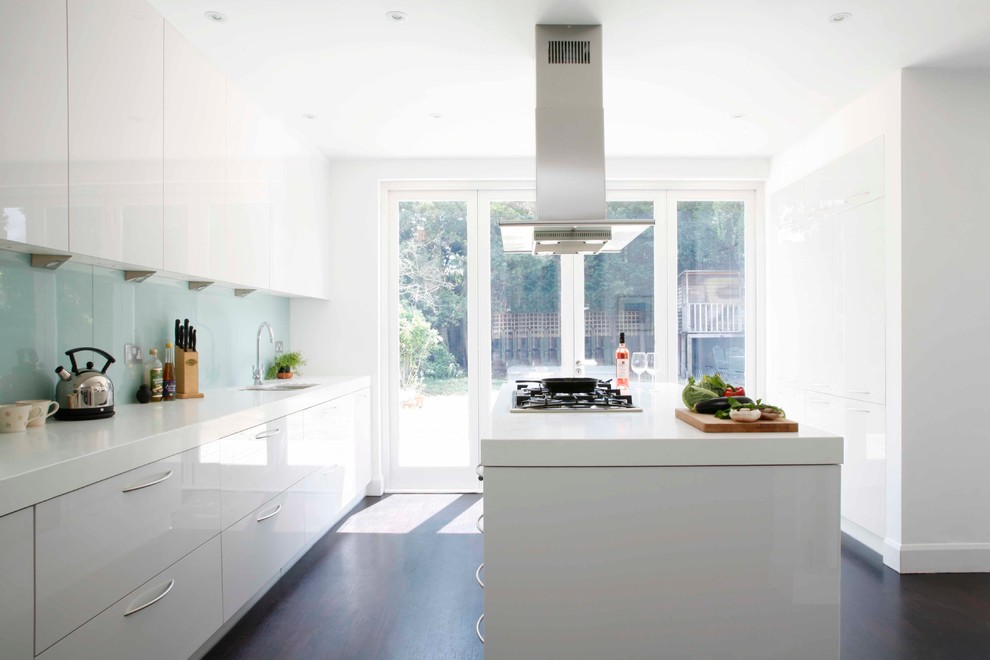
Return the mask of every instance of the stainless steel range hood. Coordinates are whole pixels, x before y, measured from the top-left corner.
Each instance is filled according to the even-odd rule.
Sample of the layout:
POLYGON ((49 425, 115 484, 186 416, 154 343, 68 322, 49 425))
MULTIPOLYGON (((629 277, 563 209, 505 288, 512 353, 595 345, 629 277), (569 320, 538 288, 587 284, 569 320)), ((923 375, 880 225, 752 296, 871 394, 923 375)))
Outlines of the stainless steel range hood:
POLYGON ((652 218, 607 220, 605 194, 604 124, 601 47, 601 26, 537 25, 536 30, 537 63, 536 158, 537 213, 534 221, 501 221, 500 225, 504 252, 542 254, 590 254, 619 251, 654 222, 652 218))

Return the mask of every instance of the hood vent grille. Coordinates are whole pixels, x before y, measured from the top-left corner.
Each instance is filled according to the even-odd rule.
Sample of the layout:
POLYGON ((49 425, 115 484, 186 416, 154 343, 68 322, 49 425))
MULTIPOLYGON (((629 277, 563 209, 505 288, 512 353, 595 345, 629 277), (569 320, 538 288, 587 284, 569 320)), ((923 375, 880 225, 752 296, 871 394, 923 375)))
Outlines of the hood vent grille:
POLYGON ((591 41, 566 40, 550 40, 548 43, 548 64, 591 64, 591 41))

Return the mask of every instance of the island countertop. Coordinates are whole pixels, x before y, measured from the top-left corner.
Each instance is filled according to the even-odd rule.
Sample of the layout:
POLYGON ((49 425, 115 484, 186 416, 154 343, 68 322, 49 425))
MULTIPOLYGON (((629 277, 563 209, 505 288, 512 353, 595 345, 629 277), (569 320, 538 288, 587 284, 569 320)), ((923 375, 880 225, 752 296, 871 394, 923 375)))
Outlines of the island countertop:
POLYGON ((487 467, 503 466, 534 467, 565 466, 583 467, 604 466, 767 465, 818 465, 841 464, 843 459, 843 438, 800 423, 796 433, 705 433, 675 418, 673 409, 684 406, 680 399, 681 385, 663 383, 652 390, 632 390, 634 403, 643 408, 643 412, 509 412, 513 384, 506 384, 501 388, 494 404, 489 425, 481 433, 481 464, 487 467))
POLYGON ((44 427, 30 428, 22 433, 0 435, 0 516, 195 447, 370 386, 368 376, 339 376, 334 377, 303 377, 298 381, 315 384, 309 388, 290 391, 263 391, 229 388, 206 391, 205 398, 143 404, 118 404, 112 418, 81 421, 49 421, 44 427))

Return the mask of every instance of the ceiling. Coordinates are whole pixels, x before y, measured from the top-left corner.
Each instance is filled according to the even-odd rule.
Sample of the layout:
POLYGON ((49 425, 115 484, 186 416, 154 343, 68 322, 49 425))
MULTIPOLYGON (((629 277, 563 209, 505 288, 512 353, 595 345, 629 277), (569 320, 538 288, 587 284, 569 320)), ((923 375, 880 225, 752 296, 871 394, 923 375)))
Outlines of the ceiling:
POLYGON ((990 66, 990 0, 303 0, 150 0, 166 18, 263 105, 308 138, 330 158, 531 157, 535 152, 534 124, 535 82, 534 26, 539 23, 599 23, 603 25, 606 147, 608 156, 770 156, 782 149, 843 105, 899 68, 910 66, 990 66), (219 24, 204 17, 205 11, 221 11, 228 19, 219 24), (851 12, 853 17, 838 24, 828 20, 836 12, 851 12), (395 9, 408 14, 401 23, 386 16, 395 9))

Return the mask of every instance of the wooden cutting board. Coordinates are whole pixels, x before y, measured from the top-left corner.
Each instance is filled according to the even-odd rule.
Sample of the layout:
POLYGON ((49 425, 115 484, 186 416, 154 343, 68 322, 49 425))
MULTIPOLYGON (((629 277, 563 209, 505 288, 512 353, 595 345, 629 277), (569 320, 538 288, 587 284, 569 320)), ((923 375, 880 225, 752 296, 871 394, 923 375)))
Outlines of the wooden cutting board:
POLYGON ((741 422, 718 419, 712 415, 696 413, 683 408, 677 408, 674 413, 677 418, 704 432, 711 433, 784 432, 798 432, 798 422, 782 418, 771 421, 762 420, 754 422, 741 422))

